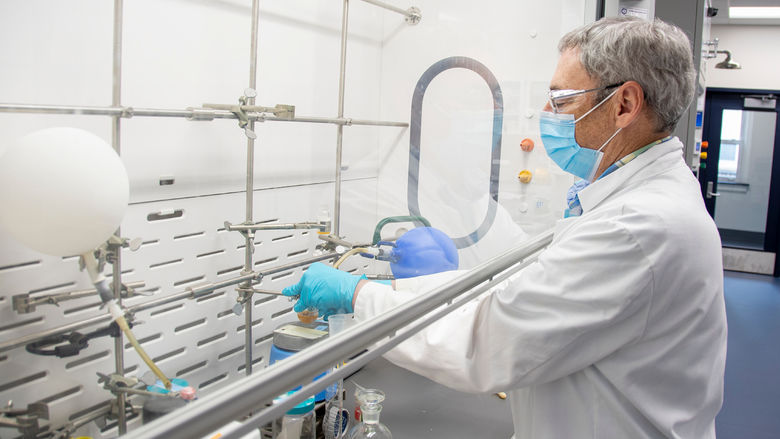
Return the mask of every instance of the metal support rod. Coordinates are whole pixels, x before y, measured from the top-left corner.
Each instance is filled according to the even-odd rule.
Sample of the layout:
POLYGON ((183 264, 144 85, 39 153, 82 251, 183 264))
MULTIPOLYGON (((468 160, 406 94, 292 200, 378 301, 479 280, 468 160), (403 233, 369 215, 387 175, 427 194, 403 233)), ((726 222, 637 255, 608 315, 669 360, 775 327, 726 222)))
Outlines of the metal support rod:
MULTIPOLYGON (((342 164, 343 140, 343 125, 337 125, 336 150, 335 190, 334 199, 334 209, 332 231, 334 235, 339 236, 340 232, 341 185, 342 181, 342 172, 341 168, 342 164)), ((343 0, 343 8, 341 32, 341 41, 340 64, 338 101, 337 118, 344 118, 344 105, 346 62, 346 55, 348 28, 348 22, 349 0, 343 0)))
MULTIPOLYGON (((254 168, 254 155, 255 139, 251 136, 247 136, 246 201, 246 224, 253 224, 254 168)), ((249 88, 256 89, 258 32, 259 16, 259 0, 253 0, 252 5, 251 30, 249 84, 249 88)), ((252 373, 253 353, 252 315, 253 303, 251 299, 251 293, 248 293, 248 300, 246 300, 244 312, 245 320, 245 372, 248 377, 252 373)), ((248 231, 245 235, 245 258, 244 273, 251 273, 253 269, 254 234, 248 231)), ((254 132, 255 120, 250 120, 247 128, 250 132, 254 132)), ((250 96, 247 100, 248 105, 254 105, 255 98, 250 96)), ((251 288, 251 281, 247 281, 243 286, 251 288)))
MULTIPOLYGON (((50 304, 59 306, 60 301, 61 302, 93 296, 98 294, 96 288, 85 289, 61 293, 42 295, 31 296, 30 294, 16 295, 12 296, 12 308, 20 314, 34 312, 38 306, 50 304)), ((136 281, 122 285, 128 289, 140 288, 145 286, 145 281, 136 281)))
MULTIPOLYGON (((310 381, 323 370, 391 336, 390 345, 399 343, 429 324, 444 316, 447 312, 435 312, 438 307, 460 298, 453 306, 448 306, 448 312, 480 294, 499 281, 516 272, 552 241, 552 231, 547 231, 516 247, 479 265, 453 280, 348 330, 350 334, 340 334, 309 347, 284 361, 271 366, 252 376, 238 380, 214 391, 208 397, 190 404, 186 411, 182 411, 180 416, 163 421, 150 423, 130 433, 127 438, 163 437, 172 439, 195 437, 205 431, 211 431, 272 399, 289 389, 310 381)), ((261 412, 259 417, 253 417, 251 422, 244 425, 240 429, 249 429, 276 415, 272 410, 284 411, 289 409, 288 404, 294 404, 308 395, 315 388, 325 388, 329 383, 371 359, 363 355, 351 360, 343 367, 317 381, 310 383, 283 403, 261 412)), ((375 356, 384 353, 381 349, 370 348, 367 354, 375 356)), ((237 437, 238 429, 231 431, 230 437, 237 437)))
MULTIPOLYGON (((123 118, 142 117, 175 117, 184 118, 196 121, 209 121, 215 119, 238 119, 236 115, 230 111, 195 108, 189 108, 184 110, 172 109, 158 109, 123 107, 77 106, 40 105, 32 104, 10 104, 0 103, 0 113, 58 114, 85 115, 119 116, 123 118)), ((291 119, 272 116, 267 116, 262 113, 247 112, 248 119, 263 122, 269 121, 278 122, 324 123, 349 126, 353 125, 407 127, 409 123, 403 122, 382 121, 344 118, 334 118, 307 116, 295 117, 291 119)))
POLYGON ((257 272, 256 279, 261 279, 268 276, 286 271, 316 262, 325 260, 338 258, 340 255, 337 253, 327 253, 320 255, 311 257, 306 259, 278 266, 257 272))
POLYGON ((328 224, 317 222, 287 223, 277 223, 255 224, 250 225, 244 224, 232 224, 228 222, 225 222, 225 229, 229 231, 255 231, 278 230, 305 229, 317 229, 323 231, 327 230, 328 224))
POLYGON ((398 7, 376 0, 363 0, 364 2, 395 12, 405 16, 406 17, 411 17, 411 13, 407 10, 402 9, 398 7))
MULTIPOLYGON (((113 50, 112 107, 121 107, 122 55, 123 11, 123 0, 114 0, 113 50)), ((116 245, 115 250, 114 261, 112 266, 114 299, 121 308, 122 303, 121 260, 122 246, 116 245)), ((124 376, 124 338, 121 332, 114 339, 115 368, 117 375, 124 376)), ((125 434, 127 430, 126 413, 125 414, 126 394, 117 394, 117 423, 119 436, 125 434)), ((121 151, 121 114, 112 116, 112 145, 118 156, 121 151)), ((114 235, 121 236, 119 227, 114 235)))
POLYGON ((275 117, 267 117, 262 119, 265 121, 296 122, 321 123, 330 123, 332 124, 349 126, 356 125, 379 126, 408 127, 409 123, 403 122, 380 121, 345 118, 303 117, 296 116, 294 119, 286 119, 275 117))

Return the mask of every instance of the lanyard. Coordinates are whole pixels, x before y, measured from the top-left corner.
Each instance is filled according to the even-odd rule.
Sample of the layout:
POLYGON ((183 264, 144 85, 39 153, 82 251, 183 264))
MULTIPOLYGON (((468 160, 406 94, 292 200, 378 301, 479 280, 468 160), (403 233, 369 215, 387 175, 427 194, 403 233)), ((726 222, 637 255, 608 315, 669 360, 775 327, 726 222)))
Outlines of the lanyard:
MULTIPOLYGON (((579 200, 578 193, 590 184, 585 180, 578 180, 570 188, 567 194, 567 201, 568 207, 564 213, 564 218, 572 216, 580 216, 582 213, 582 207, 579 200)), ((667 136, 642 147, 620 159, 610 166, 601 174, 597 180, 603 178, 631 161, 655 145, 671 140, 671 136, 667 136)))

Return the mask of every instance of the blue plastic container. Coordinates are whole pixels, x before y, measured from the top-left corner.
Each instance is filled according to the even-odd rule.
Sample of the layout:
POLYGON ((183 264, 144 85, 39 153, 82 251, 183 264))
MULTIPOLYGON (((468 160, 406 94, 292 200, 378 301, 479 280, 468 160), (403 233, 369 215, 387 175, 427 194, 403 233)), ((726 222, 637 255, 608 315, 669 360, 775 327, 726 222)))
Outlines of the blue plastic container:
MULTIPOLYGON (((324 322, 314 322, 310 324, 305 324, 301 322, 284 323, 274 330, 272 343, 269 358, 269 365, 287 358, 293 355, 297 352, 320 341, 328 337, 328 325, 324 322)), ((333 385, 314 395, 317 402, 332 398, 336 394, 335 385, 333 385)), ((325 371, 314 378, 315 381, 326 375, 328 371, 325 371)), ((300 389, 300 386, 292 390, 300 389)))

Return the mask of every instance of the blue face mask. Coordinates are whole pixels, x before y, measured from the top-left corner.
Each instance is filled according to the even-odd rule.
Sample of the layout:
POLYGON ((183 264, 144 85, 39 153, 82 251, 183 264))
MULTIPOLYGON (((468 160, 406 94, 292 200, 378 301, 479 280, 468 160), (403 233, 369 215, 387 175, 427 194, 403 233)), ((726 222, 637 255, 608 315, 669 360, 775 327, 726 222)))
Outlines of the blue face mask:
POLYGON ((615 90, 580 118, 575 120, 573 114, 555 113, 543 111, 540 114, 540 131, 542 142, 549 157, 563 170, 587 181, 591 181, 603 157, 602 149, 623 129, 619 128, 598 150, 582 147, 576 142, 575 133, 575 125, 614 95, 617 90, 615 90))

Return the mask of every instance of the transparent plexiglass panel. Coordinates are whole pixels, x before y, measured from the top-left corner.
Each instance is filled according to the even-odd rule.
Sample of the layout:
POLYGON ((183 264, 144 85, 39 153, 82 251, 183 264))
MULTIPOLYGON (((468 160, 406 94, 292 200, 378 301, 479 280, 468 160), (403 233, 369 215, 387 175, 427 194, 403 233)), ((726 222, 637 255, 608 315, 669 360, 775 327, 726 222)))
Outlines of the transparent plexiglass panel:
MULTIPOLYGON (((33 0, 0 4, 0 105, 0 155, 32 131, 59 126, 75 127, 94 133, 118 151, 129 177, 130 203, 120 227, 121 238, 128 238, 116 265, 117 277, 131 290, 121 301, 139 323, 133 329, 142 346, 167 376, 186 380, 203 398, 276 360, 274 330, 298 320, 292 303, 277 293, 298 281, 312 259, 356 245, 372 247, 375 238, 392 242, 425 222, 453 241, 460 270, 470 268, 551 227, 564 211, 564 194, 574 179, 548 160, 538 134, 538 117, 557 58, 557 39, 595 15, 583 2, 567 0, 545 2, 393 1, 395 9, 419 8, 422 20, 407 20, 398 12, 367 2, 352 0, 345 20, 342 1, 259 1, 256 51, 252 53, 252 1, 236 0, 205 2, 167 1, 33 0), (252 129, 257 138, 252 143, 238 118, 262 110, 252 129), (237 277, 256 272, 253 295, 237 290, 237 277), (269 225, 248 235, 235 226, 269 225), (112 106, 123 107, 117 126, 110 115, 112 106), (252 97, 259 109, 235 108, 252 97), (295 117, 280 111, 278 105, 295 106, 295 117), (121 31, 121 47, 114 51, 114 31, 121 31), (324 247, 327 232, 342 240, 324 247), (417 216, 385 222, 385 218, 417 216)), ((75 255, 52 256, 30 249, 5 231, 0 232, 0 399, 21 408, 38 401, 47 401, 49 418, 41 423, 51 431, 69 424, 83 425, 67 435, 114 438, 122 431, 113 420, 99 425, 86 418, 95 410, 107 412, 114 395, 97 383, 97 374, 111 375, 119 362, 129 377, 143 377, 149 369, 131 347, 106 337, 90 341, 89 350, 72 359, 38 356, 26 351, 22 341, 79 330, 87 333, 108 324, 106 309, 95 294, 67 295, 92 288, 75 255), (38 299, 36 306, 26 306, 15 296, 38 299)), ((392 278, 391 263, 355 255, 346 259, 340 269, 392 278)), ((377 382, 389 395, 388 413, 407 400, 377 382)), ((304 332, 315 341, 328 331, 319 320, 304 332)), ((419 377, 399 376, 394 379, 420 386, 431 385, 419 377)), ((140 415, 126 419, 128 430, 140 427, 140 415)), ((497 426, 496 435, 510 436, 506 424, 497 426)), ((113 280, 113 266, 107 263, 103 272, 113 280)))

